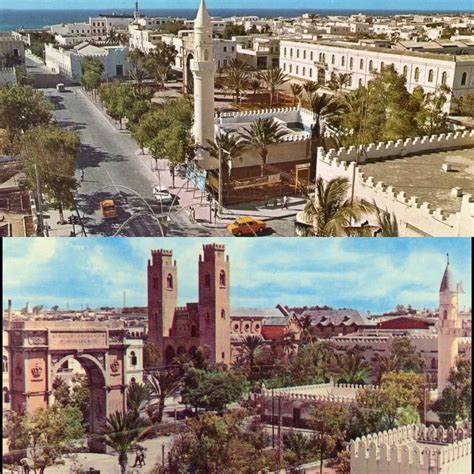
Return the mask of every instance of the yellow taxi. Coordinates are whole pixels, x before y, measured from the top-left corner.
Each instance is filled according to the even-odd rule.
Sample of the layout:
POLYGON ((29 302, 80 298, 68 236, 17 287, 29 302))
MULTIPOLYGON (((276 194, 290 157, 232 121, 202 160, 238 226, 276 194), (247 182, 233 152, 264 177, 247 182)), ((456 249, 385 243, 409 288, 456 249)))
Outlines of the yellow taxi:
POLYGON ((106 199, 101 201, 100 206, 101 211, 104 218, 112 218, 117 217, 117 208, 113 199, 106 199))
POLYGON ((226 227, 229 232, 235 236, 254 235, 260 235, 264 233, 266 228, 266 224, 264 222, 248 216, 236 218, 234 222, 227 225, 226 227))

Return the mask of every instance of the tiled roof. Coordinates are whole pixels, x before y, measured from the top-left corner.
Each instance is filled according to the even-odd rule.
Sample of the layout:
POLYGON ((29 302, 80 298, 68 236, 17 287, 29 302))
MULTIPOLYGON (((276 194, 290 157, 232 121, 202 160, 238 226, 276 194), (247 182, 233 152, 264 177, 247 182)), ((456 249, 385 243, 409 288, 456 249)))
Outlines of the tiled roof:
POLYGON ((261 308, 241 307, 236 308, 232 308, 230 312, 232 317, 252 317, 267 318, 282 317, 282 313, 279 309, 275 308, 261 308))
POLYGON ((342 325, 348 326, 354 324, 360 326, 372 326, 376 324, 375 322, 369 320, 367 316, 356 310, 350 309, 333 309, 329 310, 305 310, 297 316, 301 317, 307 315, 311 316, 313 326, 320 325, 324 326, 333 325, 337 326, 342 325))

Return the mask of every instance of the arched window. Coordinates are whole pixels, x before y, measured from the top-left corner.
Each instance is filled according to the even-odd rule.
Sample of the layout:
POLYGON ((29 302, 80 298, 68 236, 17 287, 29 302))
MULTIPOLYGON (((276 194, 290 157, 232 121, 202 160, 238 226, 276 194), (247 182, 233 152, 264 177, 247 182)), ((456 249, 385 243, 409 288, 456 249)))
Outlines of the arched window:
POLYGON ((385 66, 384 62, 382 61, 380 65, 380 68, 381 72, 382 72, 385 66))
POLYGON ((168 274, 167 277, 167 289, 173 289, 173 276, 170 274, 168 274))
POLYGON ((360 59, 360 61, 359 66, 362 71, 363 68, 363 59, 360 59))
POLYGON ((309 76, 311 79, 312 75, 312 68, 310 68, 309 71, 309 76))
POLYGON ((443 312, 443 319, 446 320, 448 319, 448 312, 449 311, 445 310, 443 312))
POLYGON ((446 85, 447 81, 447 72, 443 72, 442 74, 442 78, 441 81, 442 85, 446 85))
POLYGON ((158 277, 153 277, 153 289, 158 289, 159 287, 159 281, 158 277))
POLYGON ((219 276, 219 284, 221 287, 225 287, 226 285, 226 275, 224 270, 221 270, 219 276))
POLYGON ((233 327, 234 331, 238 331, 239 329, 239 324, 237 323, 235 323, 233 327))
POLYGON ((322 62, 325 63, 325 53, 323 53, 322 58, 322 62))
POLYGON ((354 58, 350 57, 349 63, 349 67, 352 71, 353 67, 353 59, 354 58))
POLYGON ((3 403, 10 403, 10 397, 8 388, 4 387, 3 390, 3 403))
POLYGON ((419 81, 420 71, 418 67, 416 69, 415 67, 414 75, 414 79, 417 83, 419 81))
POLYGON ((362 79, 359 79, 358 84, 359 89, 361 86, 362 88, 363 83, 362 85, 362 79))
POLYGON ((289 72, 292 73, 292 64, 290 64, 289 67, 289 72))
POLYGON ((297 64, 296 67, 295 73, 298 74, 299 70, 299 66, 297 64))
POLYGON ((303 58, 305 61, 306 57, 306 50, 303 50, 303 58))
POLYGON ((431 363, 431 369, 435 370, 435 369, 439 368, 438 367, 437 359, 436 358, 432 358, 431 363))
POLYGON ((293 48, 291 48, 290 51, 290 58, 294 57, 293 56, 293 48))
POLYGON ((313 54, 313 51, 311 51, 310 54, 310 60, 313 61, 313 56, 314 58, 313 54))
POLYGON ((331 64, 334 65, 335 63, 335 55, 333 54, 331 58, 331 64))
POLYGON ((322 53, 319 53, 319 62, 322 62, 322 53))
POLYGON ((467 79, 467 72, 463 72, 461 79, 461 84, 462 86, 466 85, 467 79))
POLYGON ((197 327, 195 325, 191 325, 191 337, 198 337, 197 331, 197 327))
POLYGON ((296 58, 299 58, 299 49, 297 49, 296 52, 296 58))
POLYGON ((132 377, 130 381, 130 384, 133 385, 136 383, 136 378, 134 377, 132 377))
POLYGON ((287 49, 288 48, 284 47, 284 57, 286 57, 287 53, 287 49))
POLYGON ((204 279, 204 286, 208 288, 210 287, 211 283, 211 277, 209 273, 206 273, 204 279))
POLYGON ((225 319, 225 311, 223 308, 221 311, 221 318, 224 319, 225 319))
POLYGON ((409 67, 405 66, 403 68, 403 76, 406 77, 407 77, 408 73, 408 68, 409 67))
POLYGON ((137 357, 135 351, 132 351, 130 354, 130 363, 132 366, 136 366, 138 362, 137 361, 137 357))
POLYGON ((303 67, 302 70, 302 74, 304 77, 305 73, 305 67, 303 67))
POLYGON ((433 82, 433 80, 434 74, 433 69, 430 69, 428 73, 428 82, 433 82))
POLYGON ((345 56, 342 56, 341 59, 341 66, 345 66, 345 56))
POLYGON ((369 71, 372 72, 373 70, 373 62, 371 59, 369 62, 369 71))
POLYGON ((2 371, 3 373, 7 373, 8 371, 8 358, 7 356, 3 356, 2 359, 2 371))

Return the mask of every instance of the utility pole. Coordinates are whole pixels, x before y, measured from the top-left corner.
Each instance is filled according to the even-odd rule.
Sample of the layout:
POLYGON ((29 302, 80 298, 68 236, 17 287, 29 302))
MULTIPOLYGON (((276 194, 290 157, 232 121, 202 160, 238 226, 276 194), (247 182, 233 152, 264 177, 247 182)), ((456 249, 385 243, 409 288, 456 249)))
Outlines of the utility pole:
POLYGON ((272 427, 272 448, 276 447, 275 446, 275 433, 274 406, 274 390, 272 387, 272 417, 271 421, 272 427))
POLYGON ((43 235, 44 230, 43 217, 43 211, 42 200, 40 184, 39 176, 36 162, 34 165, 35 170, 36 184, 37 197, 39 213, 38 224, 37 232, 39 235, 43 235))
POLYGON ((282 423, 281 402, 281 397, 279 394, 278 399, 278 472, 280 471, 282 462, 282 423))
POLYGON ((123 308, 127 307, 126 306, 126 291, 123 291, 123 308))

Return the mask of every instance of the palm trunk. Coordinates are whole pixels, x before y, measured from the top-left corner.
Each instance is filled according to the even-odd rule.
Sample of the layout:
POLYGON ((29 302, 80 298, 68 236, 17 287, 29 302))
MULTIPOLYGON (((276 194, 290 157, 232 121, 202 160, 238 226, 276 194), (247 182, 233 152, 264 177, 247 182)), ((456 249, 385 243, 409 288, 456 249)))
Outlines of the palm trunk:
POLYGON ((313 128, 310 141, 310 181, 316 182, 317 162, 318 154, 317 156, 318 151, 318 147, 320 144, 320 129, 319 118, 313 128))
POLYGON ((165 397, 160 397, 158 411, 158 413, 157 420, 159 424, 162 420, 165 404, 165 397))
POLYGON ((119 456, 119 464, 121 469, 121 473, 124 474, 126 474, 127 469, 128 457, 126 452, 122 452, 119 456))

